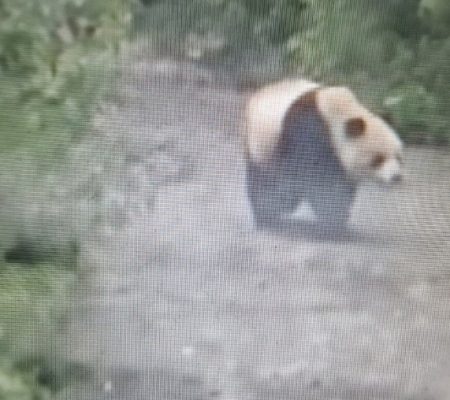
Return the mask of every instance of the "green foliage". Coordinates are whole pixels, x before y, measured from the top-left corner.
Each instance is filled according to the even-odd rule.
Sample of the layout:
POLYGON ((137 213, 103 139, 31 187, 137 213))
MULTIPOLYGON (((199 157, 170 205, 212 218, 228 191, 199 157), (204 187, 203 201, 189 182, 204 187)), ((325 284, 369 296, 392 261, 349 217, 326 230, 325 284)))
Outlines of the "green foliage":
POLYGON ((247 74, 249 79, 276 75, 281 71, 282 57, 286 41, 298 28, 294 22, 300 16, 307 4, 308 0, 174 0, 152 2, 151 6, 140 11, 135 17, 135 26, 138 33, 145 32, 156 49, 162 53, 168 53, 204 62, 218 62, 227 68, 238 69, 243 75, 247 74), (257 70, 256 75, 249 69, 257 70))
MULTIPOLYGON (((330 83, 342 83, 353 86, 361 98, 374 108, 392 117, 395 126, 404 139, 409 142, 435 144, 449 143, 450 139, 450 118, 447 111, 450 104, 450 70, 448 66, 450 59, 450 38, 432 38, 432 32, 420 25, 419 1, 400 2, 385 0, 369 5, 366 1, 354 2, 347 0, 342 0, 326 4, 314 2, 308 10, 312 23, 306 32, 300 32, 295 36, 293 50, 290 56, 291 66, 297 73, 330 83), (401 24, 401 17, 406 19, 406 24, 401 24)), ((437 2, 426 2, 431 7, 431 3, 437 7, 437 2)))
POLYGON ((34 350, 33 345, 33 340, 29 342, 29 335, 35 337, 42 334, 48 335, 59 307, 61 307, 68 287, 72 283, 73 273, 55 266, 43 264, 27 267, 26 265, 1 263, 0 271, 0 353, 5 354, 9 351, 9 355, 20 358, 25 355, 30 356, 34 350))
POLYGON ((146 10, 138 15, 136 22, 138 27, 145 27, 153 41, 168 52, 201 61, 212 61, 235 68, 239 78, 252 84, 275 79, 287 74, 301 76, 331 84, 350 85, 371 108, 391 115, 399 132, 407 141, 439 144, 450 141, 450 68, 450 2, 446 0, 264 0, 166 0, 152 2, 146 10))
POLYGON ((435 98, 427 92, 425 88, 422 86, 412 84, 399 87, 390 91, 389 96, 384 99, 384 105, 386 109, 390 111, 394 123, 402 133, 406 140, 418 142, 426 142, 426 137, 420 135, 419 133, 425 132, 426 129, 433 124, 434 120, 426 121, 423 116, 434 115, 437 104, 435 98))
POLYGON ((373 13, 372 9, 363 6, 362 2, 358 3, 343 1, 336 1, 325 3, 313 2, 303 16, 305 29, 296 33, 290 40, 289 47, 289 59, 292 66, 299 66, 302 73, 316 79, 321 79, 338 75, 342 73, 349 73, 359 70, 371 74, 378 72, 376 67, 379 62, 387 59, 392 51, 384 44, 393 38, 386 34, 384 38, 378 30, 377 19, 368 17, 362 24, 360 16, 373 13))
POLYGON ((64 149, 72 139, 85 131, 94 104, 108 81, 108 66, 126 31, 130 19, 129 0, 46 0, 37 2, 25 0, 1 0, 0 5, 0 151, 4 153, 26 148, 34 152, 44 159, 51 156, 52 152, 64 149))
POLYGON ((419 14, 422 19, 432 32, 434 35, 439 36, 448 37, 450 30, 450 2, 447 0, 421 0, 419 14))
POLYGON ((114 76, 114 59, 129 30, 133 0, 0 0, 0 400, 42 400, 50 398, 49 379, 43 379, 44 364, 49 363, 49 341, 65 305, 64 301, 75 278, 75 270, 65 267, 73 261, 72 248, 58 249, 60 239, 56 228, 52 212, 54 204, 45 202, 52 199, 57 189, 49 180, 68 147, 87 130, 96 105, 106 91, 111 89, 114 76), (29 233, 24 242, 18 241, 21 230, 29 233), (38 217, 46 207, 48 217, 38 217), (5 259, 16 263, 6 263, 5 259))
POLYGON ((38 385, 36 378, 33 373, 23 371, 12 368, 0 368, 0 400, 48 400, 51 398, 51 394, 49 390, 38 385))
POLYGON ((393 118, 396 125, 404 138, 408 141, 416 143, 437 144, 450 144, 450 117, 448 113, 450 105, 450 69, 448 65, 450 58, 450 38, 443 40, 431 39, 425 35, 417 44, 415 51, 404 54, 399 53, 390 65, 386 66, 386 73, 391 78, 387 80, 389 84, 384 93, 383 107, 393 118))
POLYGON ((50 399, 50 389, 43 387, 40 383, 44 354, 49 351, 46 343, 54 332, 59 317, 66 306, 68 292, 73 285, 75 277, 74 273, 51 265, 40 264, 30 268, 25 265, 13 264, 0 263, 0 399, 10 400, 19 399, 50 399))

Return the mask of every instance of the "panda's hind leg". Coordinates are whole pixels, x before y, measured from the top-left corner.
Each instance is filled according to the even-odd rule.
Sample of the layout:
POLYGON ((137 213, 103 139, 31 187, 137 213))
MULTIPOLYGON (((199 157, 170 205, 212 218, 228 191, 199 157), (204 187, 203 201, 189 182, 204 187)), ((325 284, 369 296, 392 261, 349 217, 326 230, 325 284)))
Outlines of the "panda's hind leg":
POLYGON ((258 227, 271 226, 278 223, 284 214, 291 213, 296 209, 300 201, 300 197, 296 190, 277 174, 266 169, 260 167, 248 160, 246 173, 247 183, 247 191, 255 222, 258 227))
POLYGON ((350 219, 352 206, 356 195, 356 187, 353 183, 345 181, 337 181, 323 186, 314 190, 309 193, 308 198, 309 201, 319 224, 328 229, 344 229, 350 219))

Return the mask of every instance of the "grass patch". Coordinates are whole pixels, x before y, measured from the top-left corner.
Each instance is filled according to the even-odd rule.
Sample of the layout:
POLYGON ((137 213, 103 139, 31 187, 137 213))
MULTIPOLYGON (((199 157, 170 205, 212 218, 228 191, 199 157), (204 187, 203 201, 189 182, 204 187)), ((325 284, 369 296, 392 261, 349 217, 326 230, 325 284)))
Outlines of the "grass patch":
POLYGON ((114 87, 116 57, 123 42, 127 39, 134 0, 0 0, 0 400, 37 400, 50 398, 54 392, 62 388, 70 374, 63 360, 56 362, 51 343, 60 318, 65 313, 70 291, 76 279, 76 233, 72 232, 70 223, 64 223, 64 216, 76 220, 77 216, 67 215, 70 208, 61 198, 64 182, 58 178, 64 168, 66 151, 89 131, 91 118, 95 114, 97 105, 114 87))
POLYGON ((64 313, 69 301, 70 293, 76 278, 75 272, 67 269, 62 269, 51 264, 37 264, 32 266, 21 264, 10 264, 2 262, 0 268, 0 399, 10 400, 17 399, 49 399, 53 391, 59 389, 55 379, 51 379, 46 382, 42 381, 52 361, 51 339, 56 332, 59 319, 64 313))

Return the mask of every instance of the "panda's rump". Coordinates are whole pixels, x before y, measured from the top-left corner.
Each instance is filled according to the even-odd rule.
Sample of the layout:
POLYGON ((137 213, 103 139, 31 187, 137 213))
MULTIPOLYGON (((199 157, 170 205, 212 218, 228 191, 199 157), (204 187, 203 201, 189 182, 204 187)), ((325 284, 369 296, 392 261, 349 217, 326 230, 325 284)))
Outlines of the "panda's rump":
POLYGON ((253 159, 259 162, 265 162, 273 153, 274 149, 279 141, 286 112, 295 101, 309 91, 319 87, 317 83, 301 80, 286 80, 263 88, 252 95, 248 100, 246 105, 245 116, 242 131, 245 137, 246 146, 253 159))

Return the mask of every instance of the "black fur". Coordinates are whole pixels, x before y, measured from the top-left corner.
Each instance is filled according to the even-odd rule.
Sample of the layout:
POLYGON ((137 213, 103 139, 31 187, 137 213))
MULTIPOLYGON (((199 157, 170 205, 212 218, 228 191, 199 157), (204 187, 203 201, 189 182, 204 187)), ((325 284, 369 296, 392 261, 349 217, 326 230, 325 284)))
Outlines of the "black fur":
POLYGON ((335 227, 344 226, 349 217, 356 190, 356 183, 348 178, 331 144, 329 133, 329 128, 317 109, 315 99, 315 91, 303 95, 291 106, 286 115, 278 144, 271 158, 267 163, 259 165, 247 157, 247 190, 257 225, 269 225, 279 220, 282 214, 293 212, 302 200, 307 200, 312 207, 320 223, 335 227))

